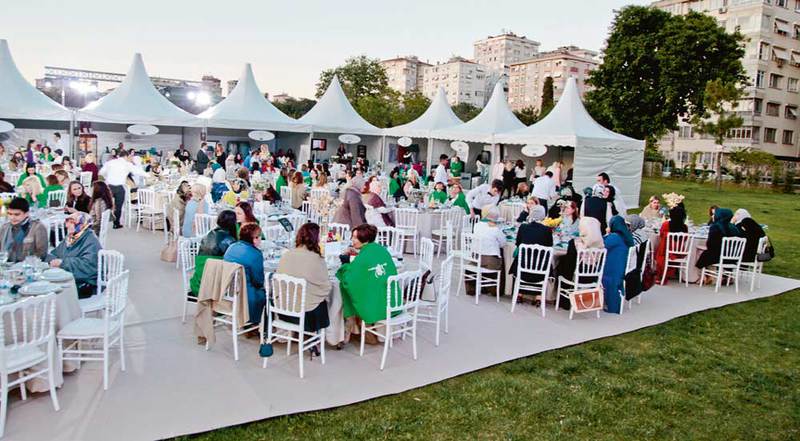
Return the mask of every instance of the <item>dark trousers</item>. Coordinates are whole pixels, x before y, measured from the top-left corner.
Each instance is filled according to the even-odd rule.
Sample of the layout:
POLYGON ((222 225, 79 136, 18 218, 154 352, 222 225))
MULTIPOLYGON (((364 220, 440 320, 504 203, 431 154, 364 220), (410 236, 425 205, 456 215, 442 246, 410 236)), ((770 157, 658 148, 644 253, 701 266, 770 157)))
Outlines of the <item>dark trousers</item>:
POLYGON ((125 201, 126 194, 125 193, 126 191, 124 186, 111 185, 109 187, 113 196, 115 205, 114 210, 114 217, 115 215, 114 224, 116 226, 120 226, 122 217, 122 211, 125 201))
POLYGON ((538 198, 539 202, 540 205, 544 207, 545 211, 545 213, 547 213, 548 207, 548 200, 546 199, 538 198))

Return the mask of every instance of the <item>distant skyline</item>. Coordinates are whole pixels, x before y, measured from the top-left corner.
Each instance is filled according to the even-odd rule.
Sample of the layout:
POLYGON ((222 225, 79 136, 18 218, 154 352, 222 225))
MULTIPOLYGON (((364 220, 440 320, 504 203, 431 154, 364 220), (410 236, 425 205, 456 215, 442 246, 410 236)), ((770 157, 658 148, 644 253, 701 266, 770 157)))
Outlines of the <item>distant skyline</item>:
POLYGON ((650 0, 595 0, 568 7, 561 2, 539 0, 453 1, 448 0, 432 1, 409 0, 399 3, 352 0, 344 2, 313 0, 294 2, 228 0, 224 2, 174 0, 170 1, 140 0, 125 5, 97 0, 36 0, 3 0, 3 18, 0 37, 7 39, 18 67, 30 82, 43 76, 45 65, 125 73, 135 52, 142 53, 149 74, 153 76, 199 80, 202 75, 209 74, 221 79, 226 94, 226 81, 238 78, 245 62, 251 62, 260 88, 271 95, 284 92, 296 97, 313 97, 320 71, 342 64, 346 58, 361 54, 380 59, 413 54, 428 62, 446 61, 452 54, 472 58, 472 43, 506 29, 540 42, 543 51, 571 44, 594 50, 602 49, 615 10, 630 4, 647 5, 650 0))

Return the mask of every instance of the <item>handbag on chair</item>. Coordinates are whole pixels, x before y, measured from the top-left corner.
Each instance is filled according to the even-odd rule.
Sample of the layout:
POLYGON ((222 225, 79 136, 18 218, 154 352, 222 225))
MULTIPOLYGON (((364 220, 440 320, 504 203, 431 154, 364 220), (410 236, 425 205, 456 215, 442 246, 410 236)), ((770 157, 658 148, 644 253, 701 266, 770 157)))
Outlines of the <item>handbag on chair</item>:
POLYGON ((174 263, 177 261, 177 241, 171 239, 166 246, 161 250, 160 255, 161 260, 165 262, 174 263))

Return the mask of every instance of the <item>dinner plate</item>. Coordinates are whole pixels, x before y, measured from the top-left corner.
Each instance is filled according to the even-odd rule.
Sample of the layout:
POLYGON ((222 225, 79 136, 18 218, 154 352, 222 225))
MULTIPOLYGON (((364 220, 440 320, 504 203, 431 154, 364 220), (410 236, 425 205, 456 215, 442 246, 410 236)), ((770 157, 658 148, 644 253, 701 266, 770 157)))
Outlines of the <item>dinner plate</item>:
POLYGON ((53 284, 47 281, 38 281, 26 285, 19 289, 19 293, 23 295, 39 295, 46 294, 52 292, 56 292, 61 290, 60 286, 53 284))
POLYGON ((42 273, 42 279, 52 282, 61 282, 68 281, 72 277, 71 273, 62 269, 58 268, 54 268, 46 270, 42 273))

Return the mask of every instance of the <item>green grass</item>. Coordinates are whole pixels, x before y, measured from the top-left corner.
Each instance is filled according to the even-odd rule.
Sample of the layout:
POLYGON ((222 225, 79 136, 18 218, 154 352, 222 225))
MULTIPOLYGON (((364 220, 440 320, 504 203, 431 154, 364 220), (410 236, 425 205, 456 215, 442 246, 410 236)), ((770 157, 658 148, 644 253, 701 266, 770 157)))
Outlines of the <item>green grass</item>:
MULTIPOLYGON (((296 439, 300 440, 415 439, 459 440, 470 439, 561 439, 800 440, 800 290, 788 294, 698 313, 655 327, 516 360, 419 389, 336 409, 282 417, 220 430, 182 439, 229 440, 296 439)), ((799 240, 800 197, 726 186, 719 194, 709 185, 661 180, 644 180, 642 198, 673 191, 684 194, 690 215, 698 224, 705 219, 708 205, 748 209, 757 221, 767 224, 778 256, 765 267, 769 273, 798 278, 800 258, 795 242, 799 240)))

